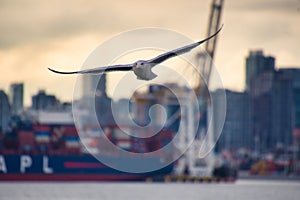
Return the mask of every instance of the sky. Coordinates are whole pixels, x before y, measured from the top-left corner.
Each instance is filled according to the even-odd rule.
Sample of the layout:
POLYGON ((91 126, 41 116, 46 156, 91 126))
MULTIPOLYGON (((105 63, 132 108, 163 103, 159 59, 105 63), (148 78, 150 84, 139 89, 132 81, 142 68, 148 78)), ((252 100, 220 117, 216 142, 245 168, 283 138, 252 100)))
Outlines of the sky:
MULTIPOLYGON (((212 0, 167 0, 163 1, 153 0, 131 0, 123 1, 101 0, 53 0, 49 1, 29 0, 0 0, 0 88, 8 92, 9 84, 17 82, 25 82, 25 105, 31 105, 31 95, 36 94, 39 89, 45 89, 47 93, 54 94, 63 101, 71 101, 73 94, 76 76, 61 76, 49 72, 46 68, 55 66, 61 70, 75 70, 80 68, 90 53, 100 44, 115 35, 128 30, 145 27, 156 27, 176 31, 194 40, 203 39, 206 35, 210 7, 212 0)), ((300 67, 300 0, 225 0, 221 21, 224 23, 224 28, 219 36, 215 62, 225 87, 234 90, 240 91, 244 90, 245 74, 245 59, 250 50, 262 49, 266 55, 273 55, 276 59, 276 67, 300 67)))

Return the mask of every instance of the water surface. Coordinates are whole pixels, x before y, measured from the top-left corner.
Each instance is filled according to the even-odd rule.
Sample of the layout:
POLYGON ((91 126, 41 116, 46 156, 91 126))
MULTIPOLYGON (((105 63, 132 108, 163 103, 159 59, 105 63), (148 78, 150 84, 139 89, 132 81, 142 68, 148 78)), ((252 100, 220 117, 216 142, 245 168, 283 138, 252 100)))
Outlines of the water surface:
POLYGON ((94 200, 151 200, 157 199, 168 200, 201 200, 234 200, 232 199, 245 200, 296 200, 300 199, 300 182, 292 181, 262 181, 242 180, 235 183, 220 183, 216 184, 208 183, 204 184, 194 183, 113 183, 91 182, 68 182, 64 183, 60 182, 0 182, 0 200, 81 200, 85 199, 94 200))

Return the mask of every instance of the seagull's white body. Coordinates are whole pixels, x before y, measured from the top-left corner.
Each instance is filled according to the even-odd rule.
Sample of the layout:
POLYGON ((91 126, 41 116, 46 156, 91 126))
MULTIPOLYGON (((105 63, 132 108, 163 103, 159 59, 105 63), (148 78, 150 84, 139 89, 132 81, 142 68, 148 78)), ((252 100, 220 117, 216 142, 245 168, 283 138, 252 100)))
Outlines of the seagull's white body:
POLYGON ((137 77, 137 79, 149 81, 157 77, 157 75, 156 74, 152 72, 152 68, 168 59, 185 53, 200 45, 201 44, 214 37, 220 32, 223 26, 216 32, 216 33, 205 39, 198 42, 175 49, 157 56, 149 60, 140 60, 134 63, 122 65, 115 65, 104 67, 99 67, 97 68, 78 71, 72 72, 62 72, 54 70, 50 68, 47 68, 51 71, 56 73, 65 74, 87 74, 104 73, 112 71, 130 71, 132 70, 137 77))

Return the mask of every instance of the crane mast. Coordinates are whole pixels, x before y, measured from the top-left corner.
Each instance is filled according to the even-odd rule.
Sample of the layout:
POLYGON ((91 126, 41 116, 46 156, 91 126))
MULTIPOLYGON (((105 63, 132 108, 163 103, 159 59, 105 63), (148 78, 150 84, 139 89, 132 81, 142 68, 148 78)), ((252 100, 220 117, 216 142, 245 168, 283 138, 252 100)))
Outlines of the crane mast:
MULTIPOLYGON (((195 89, 199 99, 199 110, 202 117, 200 118, 198 130, 193 130, 198 132, 193 143, 186 153, 186 165, 190 175, 197 176, 211 176, 215 165, 215 155, 210 150, 213 145, 214 141, 214 133, 213 126, 208 126, 208 119, 212 119, 212 106, 210 102, 209 87, 209 83, 212 70, 214 56, 215 56, 218 35, 205 43, 205 51, 201 52, 196 55, 197 65, 203 76, 199 78, 198 84, 195 89), (199 151, 204 150, 206 156, 204 157, 201 156, 199 151)), ((216 32, 219 29, 221 16, 224 0, 213 0, 209 17, 208 28, 207 35, 209 36, 216 32)), ((191 127, 193 126, 190 121, 186 126, 191 127)), ((188 138, 192 138, 194 136, 188 134, 188 138)), ((192 112, 192 109, 189 110, 192 112)))

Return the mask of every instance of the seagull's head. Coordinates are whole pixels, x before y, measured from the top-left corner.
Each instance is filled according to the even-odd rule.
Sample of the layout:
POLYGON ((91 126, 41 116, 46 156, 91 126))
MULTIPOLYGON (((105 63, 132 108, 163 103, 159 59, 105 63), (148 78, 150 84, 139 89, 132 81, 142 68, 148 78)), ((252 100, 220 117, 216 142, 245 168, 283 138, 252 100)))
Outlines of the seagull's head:
POLYGON ((147 63, 148 65, 148 62, 143 60, 140 60, 134 63, 134 65, 135 68, 141 68, 145 66, 147 63))

